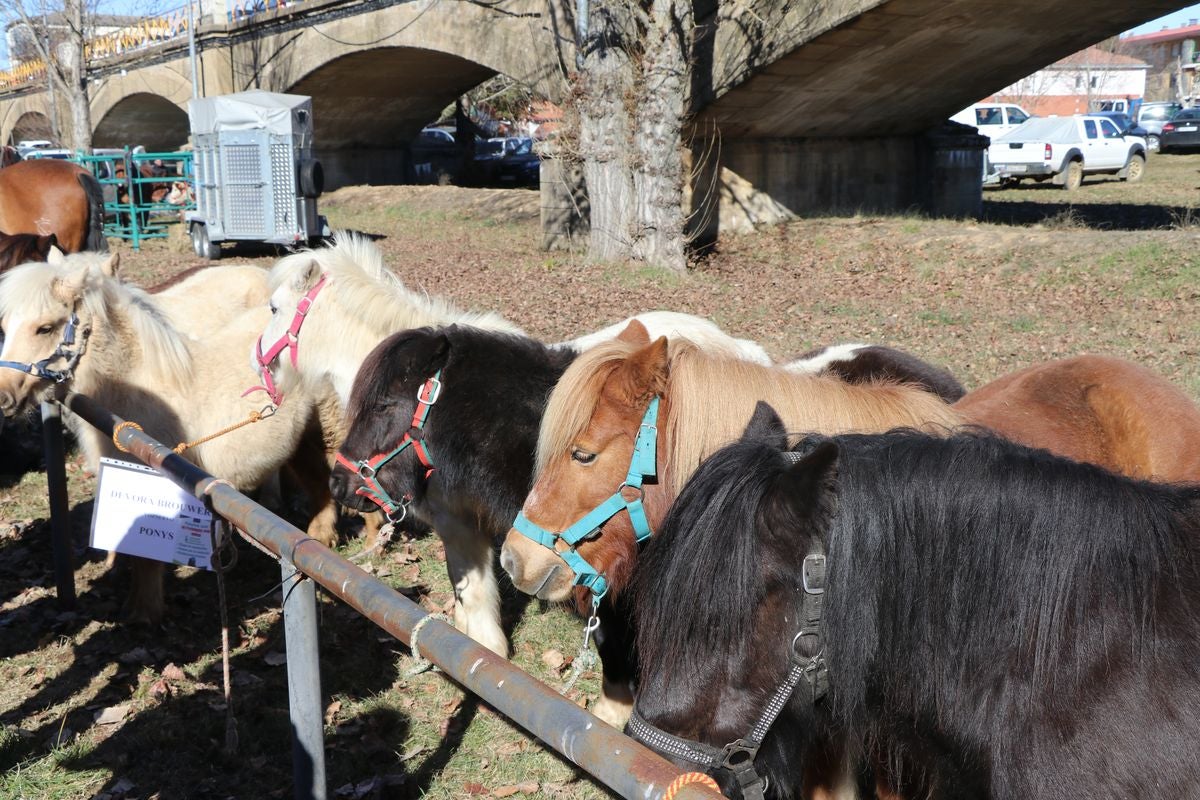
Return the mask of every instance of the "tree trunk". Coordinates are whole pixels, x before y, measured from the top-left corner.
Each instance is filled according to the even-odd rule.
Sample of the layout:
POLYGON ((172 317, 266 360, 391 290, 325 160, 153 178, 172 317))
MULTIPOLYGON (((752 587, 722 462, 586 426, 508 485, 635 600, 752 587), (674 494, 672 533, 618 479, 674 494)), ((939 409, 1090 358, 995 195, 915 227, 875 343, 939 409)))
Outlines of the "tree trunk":
POLYGON ((90 153, 92 140, 86 53, 87 28, 85 22, 85 13, 84 0, 65 0, 64 11, 71 19, 71 40, 63 49, 68 51, 65 55, 68 62, 66 71, 69 84, 67 97, 71 112, 71 147, 76 150, 90 153))
POLYGON ((634 186, 630 170, 631 123, 625 103, 633 82, 632 66, 627 52, 617 47, 597 47, 587 58, 582 75, 578 103, 579 115, 579 151, 582 160, 590 207, 589 256, 601 260, 628 260, 632 255, 632 222, 634 206, 634 186))
POLYGON ((647 31, 633 148, 637 156, 633 174, 635 209, 633 258, 678 271, 686 270, 685 212, 683 206, 684 171, 682 133, 686 94, 690 83, 688 55, 693 30, 690 1, 656 0, 651 15, 651 28, 647 31))

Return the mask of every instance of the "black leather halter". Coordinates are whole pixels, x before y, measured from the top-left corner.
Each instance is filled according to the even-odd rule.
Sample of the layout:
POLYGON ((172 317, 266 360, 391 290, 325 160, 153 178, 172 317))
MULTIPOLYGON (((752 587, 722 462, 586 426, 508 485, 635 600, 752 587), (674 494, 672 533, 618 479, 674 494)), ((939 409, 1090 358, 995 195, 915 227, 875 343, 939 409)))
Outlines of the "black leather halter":
POLYGON ((747 800, 764 800, 768 781, 756 771, 754 761, 768 731, 799 686, 803 687, 810 703, 816 703, 828 690, 828 674, 820 632, 820 624, 824 601, 826 560, 824 553, 806 554, 802 567, 803 602, 801 612, 801 626, 791 642, 790 668, 786 677, 777 687, 756 723, 747 735, 721 748, 676 736, 651 725, 638 713, 636 705, 627 724, 627 731, 632 737, 663 754, 693 763, 705 770, 727 769, 733 774, 747 800))

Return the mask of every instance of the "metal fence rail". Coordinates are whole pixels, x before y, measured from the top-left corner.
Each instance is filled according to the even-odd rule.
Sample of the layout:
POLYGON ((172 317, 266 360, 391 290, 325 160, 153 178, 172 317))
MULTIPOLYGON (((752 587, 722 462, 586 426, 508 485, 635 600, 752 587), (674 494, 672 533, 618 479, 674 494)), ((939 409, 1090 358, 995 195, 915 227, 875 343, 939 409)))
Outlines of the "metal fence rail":
MULTIPOLYGON (((413 602, 139 430, 125 426, 115 438, 129 452, 197 497, 209 496, 214 510, 282 560, 285 577, 296 577, 291 566, 321 586, 407 645, 415 626, 426 619, 420 634, 420 652, 456 681, 625 798, 658 800, 681 771, 657 754, 614 729, 519 668, 428 613, 413 602)), ((294 762, 297 797, 325 798, 321 711, 316 653, 316 616, 301 603, 294 608, 289 591, 284 610, 292 720, 296 735, 294 762), (293 681, 292 665, 302 680, 293 681)), ((109 437, 123 420, 82 395, 69 393, 63 402, 67 408, 109 437)), ((674 793, 677 800, 713 800, 723 796, 699 784, 688 784, 674 793)))
POLYGON ((140 250, 141 243, 147 239, 168 237, 170 231, 164 221, 164 214, 178 220, 184 212, 196 208, 194 198, 190 197, 179 205, 153 199, 154 189, 177 183, 192 185, 193 153, 189 151, 154 153, 138 153, 126 148, 123 152, 85 154, 80 152, 71 160, 92 172, 100 183, 105 195, 105 236, 129 240, 134 250, 140 250), (142 174, 146 167, 151 175, 142 174), (152 174, 159 171, 165 174, 152 174))

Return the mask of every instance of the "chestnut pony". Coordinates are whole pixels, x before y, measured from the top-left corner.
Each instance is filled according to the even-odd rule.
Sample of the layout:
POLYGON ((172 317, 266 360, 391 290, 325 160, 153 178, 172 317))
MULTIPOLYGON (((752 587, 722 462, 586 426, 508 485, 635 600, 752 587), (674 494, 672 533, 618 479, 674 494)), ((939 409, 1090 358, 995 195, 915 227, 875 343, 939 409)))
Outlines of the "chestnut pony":
MULTIPOLYGON (((651 457, 641 505, 650 530, 661 520, 682 485, 705 457, 738 435, 760 399, 770 398, 781 410, 793 431, 882 431, 901 425, 943 431, 961 424, 959 416, 939 398, 914 386, 888 383, 850 384, 833 376, 801 374, 717 356, 701 350, 685 339, 650 341, 645 328, 635 321, 615 340, 583 352, 566 371, 551 394, 541 425, 533 486, 515 526, 534 526, 544 531, 564 531, 613 495, 613 488, 626 486, 639 431, 647 431, 638 447, 656 446, 658 459, 651 457), (659 398, 656 421, 645 417, 654 397, 659 398)), ((538 543, 514 527, 506 536, 500 561, 519 590, 551 601, 572 598, 579 574, 553 549, 538 543)), ((619 596, 631 578, 637 557, 637 538, 630 516, 622 511, 604 522, 577 547, 577 552, 606 582, 609 599, 619 596)), ((627 715, 632 696, 629 686, 612 686, 606 681, 598 716, 615 723, 627 715)), ((621 499, 633 501, 636 492, 625 490, 621 499)), ((565 551, 561 537, 555 543, 565 551)), ((586 602, 586 590, 577 599, 586 602)))
POLYGON ((1174 482, 1200 482, 1200 409, 1180 389, 1147 368, 1115 357, 1086 355, 1032 366, 1000 378, 966 395, 953 406, 967 419, 1022 444, 1045 448, 1059 455, 1102 466, 1125 475, 1174 482))
POLYGON ((38 159, 18 163, 0 170, 0 230, 6 233, 55 234, 58 247, 68 254, 85 250, 107 252, 108 246, 103 232, 104 204, 102 189, 98 181, 88 170, 66 161, 54 159, 38 159))

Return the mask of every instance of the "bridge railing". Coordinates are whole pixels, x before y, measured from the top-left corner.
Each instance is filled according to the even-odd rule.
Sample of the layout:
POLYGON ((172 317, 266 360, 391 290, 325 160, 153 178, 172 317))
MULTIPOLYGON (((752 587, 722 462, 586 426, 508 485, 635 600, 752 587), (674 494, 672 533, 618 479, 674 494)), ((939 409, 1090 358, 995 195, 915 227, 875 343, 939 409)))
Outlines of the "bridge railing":
MULTIPOLYGON (((87 58, 89 62, 107 59, 144 49, 187 36, 189 20, 188 7, 186 3, 161 14, 151 17, 142 17, 134 24, 90 38, 86 46, 87 58)), ((46 63, 39 57, 21 63, 8 70, 0 71, 0 90, 20 88, 27 85, 36 85, 46 79, 46 63)), ((201 8, 200 1, 192 2, 193 10, 192 19, 200 20, 201 8)))
POLYGON ((303 4, 304 0, 227 0, 227 21, 231 23, 240 22, 249 19, 258 14, 290 9, 303 4))
MULTIPOLYGON (((515 665, 481 645, 234 489, 228 482, 219 480, 83 395, 68 392, 61 404, 142 462, 154 468, 194 497, 211 502, 211 509, 259 548, 278 560, 284 580, 283 609, 291 720, 293 727, 293 768, 295 797, 324 800, 326 793, 315 583, 411 648, 420 625, 420 653, 457 682, 623 797, 641 800, 720 800, 724 796, 698 783, 671 786, 682 773, 658 754, 616 730, 515 665)), ((74 583, 70 571, 69 531, 60 417, 56 400, 42 403, 59 601, 73 602, 74 583)))

